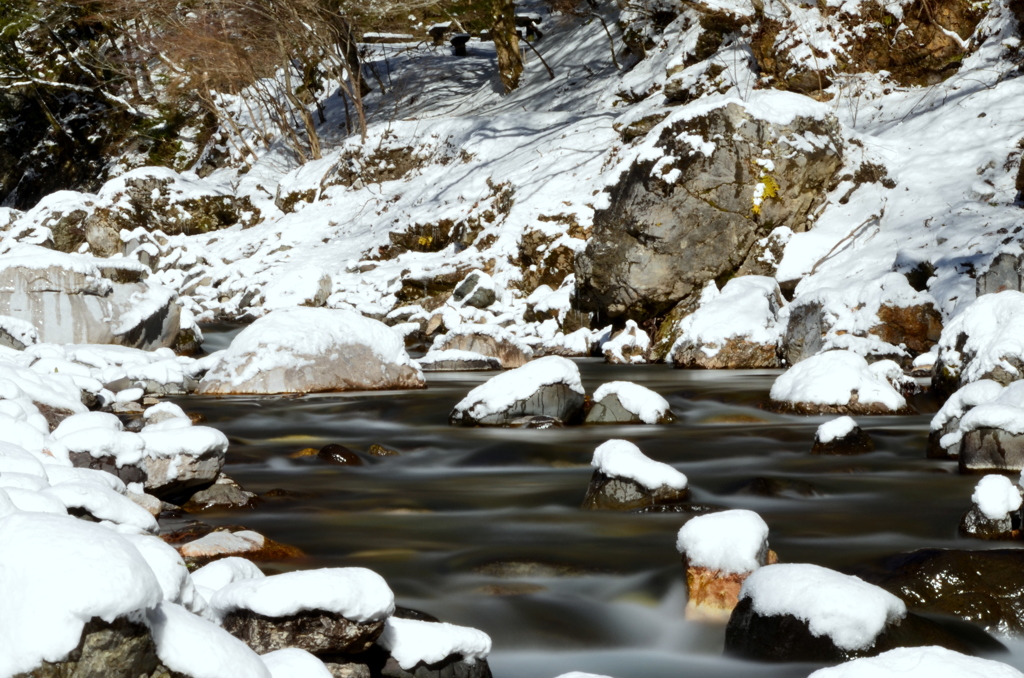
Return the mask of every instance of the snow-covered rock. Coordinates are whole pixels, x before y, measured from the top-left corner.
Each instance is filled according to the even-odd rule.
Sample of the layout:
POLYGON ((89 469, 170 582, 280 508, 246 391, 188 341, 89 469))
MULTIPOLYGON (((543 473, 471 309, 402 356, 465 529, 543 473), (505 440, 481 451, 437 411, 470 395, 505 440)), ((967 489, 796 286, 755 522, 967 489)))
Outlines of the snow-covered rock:
POLYGON ((602 510, 641 510, 658 506, 672 506, 686 503, 690 497, 687 476, 668 465, 648 458, 633 444, 624 440, 609 440, 596 448, 591 464, 595 469, 583 502, 583 509, 602 510))
POLYGON ((23 245, 5 254, 0 260, 0 314, 30 322, 37 332, 40 341, 61 344, 81 343, 114 344, 151 349, 175 344, 179 329, 179 306, 172 290, 141 281, 149 269, 136 261, 125 259, 99 259, 91 256, 61 253, 35 246, 23 245))
POLYGON ((628 320, 624 329, 615 334, 603 344, 602 349, 606 362, 613 364, 638 364, 647 362, 647 353, 650 347, 650 339, 646 332, 639 328, 636 322, 632 320, 628 320))
POLYGON ((1022 494, 1021 488, 1004 475, 985 475, 977 484, 971 498, 973 505, 961 518, 960 531, 961 535, 984 539, 1013 539, 1020 535, 1022 494))
POLYGON ((361 568, 329 568, 292 572, 268 577, 236 581, 221 588, 210 599, 210 605, 219 617, 224 628, 261 654, 288 647, 295 647, 312 652, 360 652, 365 650, 381 635, 386 619, 394 612, 394 596, 384 580, 374 572, 361 568))
POLYGON ((983 658, 972 657, 936 646, 893 649, 875 657, 861 658, 833 667, 821 669, 811 674, 808 678, 1021 678, 1024 674, 1007 664, 983 658))
POLYGON ((331 678, 333 674, 328 669, 322 662, 309 652, 296 648, 287 648, 263 654, 261 659, 270 672, 271 678, 331 678))
POLYGON ((237 335, 216 364, 201 381, 199 391, 205 394, 246 394, 303 393, 350 390, 380 390, 424 387, 422 374, 406 353, 402 337, 384 324, 351 311, 299 307, 275 311, 258 320, 237 335))
POLYGON ((738 602, 741 586, 751 572, 765 565, 774 563, 777 559, 768 546, 768 526, 758 514, 747 510, 730 510, 692 518, 679 530, 676 545, 683 558, 687 578, 688 598, 686 612, 687 618, 726 621, 738 602))
POLYGON ((464 325, 436 338, 427 357, 436 356, 441 352, 458 351, 473 353, 497 359, 502 369, 512 369, 520 367, 527 363, 533 356, 532 350, 504 328, 493 325, 464 325))
POLYGON ((870 436, 860 428, 854 419, 848 416, 844 416, 829 421, 821 425, 816 431, 812 454, 859 454, 873 451, 875 447, 874 443, 870 436))
POLYGON ((191 578, 194 584, 211 592, 217 591, 234 582, 265 577, 264 573, 253 563, 245 558, 237 557, 227 557, 208 564, 192 572, 191 578))
POLYGON ((861 356, 849 351, 836 350, 818 354, 799 363, 777 378, 772 387, 770 395, 773 405, 779 409, 802 414, 834 413, 839 414, 892 414, 907 410, 907 403, 903 396, 861 356))
POLYGON ((490 674, 486 667, 486 659, 491 650, 491 638, 485 633, 477 629, 445 623, 391 617, 386 620, 384 630, 376 643, 389 652, 393 660, 405 672, 414 673, 417 666, 459 662, 468 665, 462 669, 467 675, 480 676, 490 674), (478 663, 483 663, 481 667, 471 669, 478 663))
POLYGON ((518 368, 498 375, 474 389, 455 406, 449 418, 449 424, 466 426, 483 425, 497 426, 508 425, 518 418, 539 416, 550 417, 566 422, 575 418, 583 407, 585 393, 581 383, 579 369, 571 360, 557 356, 547 356, 530 362, 518 368))
POLYGON ((700 307, 680 321, 674 331, 678 338, 670 350, 670 360, 676 368, 730 369, 774 368, 779 366, 778 349, 781 331, 778 321, 778 313, 784 302, 777 282, 772 278, 761 276, 745 276, 731 279, 719 292, 713 281, 709 282, 702 293, 700 307))
POLYGON ((939 344, 939 353, 933 376, 933 386, 949 394, 959 387, 984 379, 990 379, 1004 385, 1024 377, 1024 293, 1008 290, 979 297, 951 320, 943 330, 939 344))
POLYGON ((667 401, 657 393, 643 386, 630 382, 616 381, 601 385, 593 394, 593 405, 586 418, 587 424, 667 424, 676 420, 667 401))
POLYGON ((202 564, 222 558, 241 556, 257 560, 274 560, 295 557, 302 554, 297 548, 279 543, 251 530, 240 530, 235 532, 223 531, 215 531, 176 547, 179 553, 187 562, 202 564))
POLYGON ((1004 387, 994 380, 984 379, 963 386, 950 396, 931 420, 928 447, 928 457, 935 458, 955 459, 959 457, 963 437, 959 432, 960 420, 966 412, 976 406, 994 401, 1002 394, 1004 387))
POLYGON ((491 306, 498 299, 493 279, 487 274, 482 271, 473 271, 455 288, 452 294, 452 300, 463 305, 481 309, 491 306))
POLYGON ((958 458, 961 472, 974 473, 993 471, 1024 471, 1024 382, 1012 382, 1004 388, 990 379, 968 384, 955 393, 932 419, 929 443, 929 456, 944 458, 958 458))

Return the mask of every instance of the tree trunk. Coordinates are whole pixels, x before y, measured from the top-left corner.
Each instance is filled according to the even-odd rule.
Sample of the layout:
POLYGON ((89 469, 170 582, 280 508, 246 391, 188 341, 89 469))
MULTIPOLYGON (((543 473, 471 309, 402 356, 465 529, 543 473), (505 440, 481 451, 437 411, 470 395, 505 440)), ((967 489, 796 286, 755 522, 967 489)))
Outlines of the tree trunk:
POLYGON ((515 18, 515 4, 510 0, 495 0, 491 6, 492 16, 492 27, 491 31, 497 54, 498 71, 506 94, 511 92, 519 87, 524 67, 519 42, 515 18))

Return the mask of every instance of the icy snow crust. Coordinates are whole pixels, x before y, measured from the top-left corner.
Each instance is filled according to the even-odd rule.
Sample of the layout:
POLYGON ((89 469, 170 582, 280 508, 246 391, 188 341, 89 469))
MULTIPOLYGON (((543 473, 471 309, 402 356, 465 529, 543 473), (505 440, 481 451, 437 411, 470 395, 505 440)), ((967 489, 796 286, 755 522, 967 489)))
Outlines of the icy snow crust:
POLYGON ((491 650, 491 638, 485 633, 476 629, 444 623, 431 622, 391 617, 386 620, 384 630, 377 642, 390 653, 403 669, 408 671, 421 662, 431 664, 438 662, 452 655, 460 655, 467 664, 474 664, 476 660, 486 658, 491 650))
POLYGON ((738 509, 692 518, 679 530, 676 545, 679 552, 685 556, 689 567, 700 567, 719 571, 725 574, 745 574, 758 569, 764 561, 767 553, 768 526, 758 514, 753 511, 738 509))
POLYGON ((855 577, 810 564, 777 564, 760 568, 746 579, 740 593, 740 599, 751 598, 755 613, 765 616, 791 615, 806 622, 811 633, 816 636, 828 636, 839 649, 850 651, 868 649, 888 623, 901 619, 906 615, 906 606, 901 600, 884 590, 855 577))
POLYGON ((527 399, 542 387, 557 384, 564 384, 571 390, 581 395, 585 394, 582 384, 579 369, 571 360, 557 356, 548 356, 531 361, 516 369, 497 375, 473 390, 454 407, 455 412, 466 413, 476 420, 504 411, 516 402, 527 399))
POLYGON ((987 659, 972 657, 936 646, 913 648, 898 648, 873 657, 861 658, 837 666, 816 671, 808 678, 1021 678, 1024 674, 1005 664, 987 659))
POLYGON ((688 483, 687 477, 667 464, 655 461, 647 457, 631 442, 616 439, 605 442, 595 450, 591 465, 607 476, 633 480, 651 491, 666 486, 678 490, 686 489, 688 483))
POLYGON ((374 572, 363 568, 326 568, 285 573, 268 577, 236 581, 221 588, 208 602, 222 615, 238 609, 247 610, 270 617, 280 617, 306 611, 321 610, 335 613, 355 622, 378 621, 394 612, 394 595, 382 577, 374 572))
POLYGON ((623 407, 628 411, 635 414, 644 424, 656 424, 670 412, 670 406, 667 400, 652 390, 633 382, 621 381, 615 381, 603 384, 593 393, 593 402, 598 402, 611 395, 616 396, 623 407))
POLYGON ((971 498, 974 503, 989 520, 1003 520, 1012 512, 1021 508, 1022 500, 1020 489, 1007 477, 993 474, 983 477, 976 486, 971 498))
POLYGON ((906 407, 906 401, 884 377, 878 375, 863 357, 852 352, 839 350, 821 353, 799 363, 777 378, 771 389, 770 396, 772 400, 787 403, 806 403, 829 406, 843 406, 849 404, 855 391, 861 405, 877 403, 892 411, 897 411, 906 407))

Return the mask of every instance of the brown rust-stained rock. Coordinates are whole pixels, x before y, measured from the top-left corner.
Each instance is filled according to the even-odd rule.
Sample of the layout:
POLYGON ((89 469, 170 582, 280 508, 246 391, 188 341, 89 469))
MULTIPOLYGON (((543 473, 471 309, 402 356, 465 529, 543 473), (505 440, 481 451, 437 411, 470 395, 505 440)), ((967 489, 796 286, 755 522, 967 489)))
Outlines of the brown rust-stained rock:
POLYGON ((942 317, 932 303, 905 307, 882 305, 877 314, 882 323, 870 329, 869 333, 877 336, 887 343, 898 346, 902 344, 913 355, 927 353, 939 340, 942 329, 942 317))
MULTIPOLYGON (((686 619, 726 623, 738 602, 739 595, 743 582, 750 576, 749 572, 740 574, 723 572, 702 567, 689 566, 684 555, 683 562, 686 567, 686 574, 688 597, 685 613, 686 619)), ((765 565, 778 563, 778 556, 774 551, 768 550, 765 565)))
POLYGON ((242 641, 259 654, 292 647, 302 649, 312 653, 339 653, 354 654, 366 651, 383 632, 385 621, 355 622, 334 613, 320 610, 308 611, 281 617, 269 617, 247 610, 234 610, 225 615, 222 622, 223 628, 242 641))

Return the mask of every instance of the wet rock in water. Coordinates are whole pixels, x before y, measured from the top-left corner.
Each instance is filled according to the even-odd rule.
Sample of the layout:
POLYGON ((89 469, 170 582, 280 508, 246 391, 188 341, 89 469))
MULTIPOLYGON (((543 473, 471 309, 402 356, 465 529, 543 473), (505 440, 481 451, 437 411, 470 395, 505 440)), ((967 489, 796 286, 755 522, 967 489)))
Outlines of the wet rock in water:
POLYGON ((896 414, 909 412, 906 400, 884 376, 888 370, 886 362, 869 365, 865 359, 853 352, 836 350, 821 353, 799 363, 777 378, 770 391, 771 407, 779 411, 801 414, 836 414, 859 415, 896 414))
POLYGON ((741 589, 739 601, 726 627, 725 650, 727 654, 756 661, 814 662, 831 663, 878 654, 898 647, 937 646, 968 654, 995 651, 1002 647, 1000 643, 975 627, 960 622, 932 620, 907 611, 906 606, 899 598, 863 580, 813 565, 799 564, 785 565, 777 564, 761 568, 749 576, 741 589))
POLYGON ((212 486, 195 493, 182 507, 187 512, 199 512, 213 508, 246 509, 255 508, 259 501, 258 496, 244 489, 235 481, 221 472, 212 486))
POLYGON ((841 417, 821 425, 816 431, 814 444, 810 453, 815 454, 848 455, 861 454, 874 451, 875 447, 874 443, 870 436, 860 428, 852 417, 841 417))
POLYGON ((1019 472, 1024 470, 1024 435, 1011 433, 1001 429, 983 427, 966 432, 962 438, 961 452, 958 458, 960 471, 966 474, 1000 471, 1019 472))
POLYGON ((912 603, 917 612, 951 616, 980 625, 990 633, 1024 636, 1024 549, 977 550, 923 549, 886 558, 876 566, 861 573, 864 578, 912 603))
POLYGON ((200 382, 199 392, 205 394, 254 394, 309 393, 331 391, 401 389, 421 388, 425 385, 421 372, 406 352, 402 336, 382 323, 351 311, 319 308, 297 307, 273 311, 255 322, 237 335, 221 358, 200 382))
POLYGON ((502 369, 514 369, 526 364, 533 356, 532 350, 520 342, 510 333, 499 326, 491 325, 465 325, 435 339, 428 356, 442 352, 456 351, 477 354, 497 359, 502 369))
POLYGON ((220 617, 224 628, 260 654, 291 647, 317 654, 331 653, 358 654, 368 650, 384 630, 386 618, 394 611, 394 596, 382 578, 374 572, 361 568, 327 568, 316 570, 299 571, 230 583, 214 593, 209 602, 220 617))
POLYGON ((556 356, 547 356, 530 362, 519 368, 498 375, 474 389, 455 406, 449 418, 450 425, 477 426, 508 426, 513 421, 522 417, 544 416, 567 422, 573 421, 581 412, 584 404, 584 393, 578 367, 570 360, 556 356))
POLYGON ((693 518, 679 530, 676 546, 683 558, 688 590, 688 600, 685 612, 686 618, 722 622, 727 622, 737 603, 742 584, 752 572, 763 566, 777 562, 777 558, 768 546, 768 527, 755 512, 744 510, 730 510, 693 518))
POLYGON ((491 678, 491 673, 486 658, 490 652, 492 643, 488 635, 477 629, 432 621, 393 617, 386 620, 384 630, 376 644, 389 654, 379 675, 389 678, 491 678))
POLYGON ((548 416, 541 416, 535 415, 531 416, 522 417, 512 420, 509 424, 509 428, 523 428, 544 430, 554 428, 564 428, 563 422, 556 418, 548 416))
POLYGON ((463 371, 493 371, 503 369, 503 365, 498 358, 473 352, 451 349, 453 350, 432 350, 416 361, 424 372, 463 371))
POLYGON ((624 329, 614 334, 601 348, 606 362, 610 364, 641 364, 647 362, 647 354, 650 347, 650 337, 632 320, 628 320, 624 329))
POLYGON ((623 440, 609 440, 596 449, 591 464, 595 469, 582 505, 582 509, 628 511, 654 506, 683 504, 689 501, 690 495, 686 476, 668 465, 648 458, 633 444, 623 440))
POLYGON ((120 617, 110 623, 95 617, 85 624, 77 647, 60 661, 54 662, 45 661, 30 672, 16 674, 16 678, 64 678, 68 677, 137 678, 141 676, 159 676, 168 675, 159 662, 149 628, 143 624, 120 617))
POLYGON ((214 531, 192 541, 176 546, 179 553, 189 565, 200 566, 219 559, 234 556, 242 556, 251 560, 280 560, 302 556, 304 554, 298 548, 276 542, 256 532, 248 530, 239 530, 234 532, 224 531, 214 531))
POLYGON ((590 424, 666 424, 674 422, 676 418, 672 412, 668 403, 662 396, 647 388, 631 382, 616 381, 604 384, 595 391, 593 397, 593 405, 587 415, 585 423, 590 424))
POLYGON ((700 305, 693 313, 683 318, 672 331, 677 338, 669 353, 670 361, 678 368, 729 369, 779 368, 778 348, 781 332, 777 317, 784 300, 776 279, 760 276, 746 276, 732 279, 719 291, 714 282, 709 282, 701 294, 700 305))
POLYGON ((973 505, 961 519, 960 533, 964 536, 990 540, 1013 539, 1020 537, 1022 496, 1021 488, 1002 475, 987 475, 979 481, 972 496, 973 505))
POLYGON ((317 454, 317 458, 336 465, 351 466, 360 466, 363 464, 362 460, 356 453, 344 446, 337 444, 328 444, 319 450, 317 454))
POLYGON ((397 450, 390 449, 378 444, 372 444, 367 450, 368 454, 375 457, 382 457, 399 456, 400 454, 397 450))
POLYGON ((809 212, 824 198, 824 189, 841 163, 838 125, 824 107, 796 95, 771 92, 772 104, 808 113, 782 122, 762 120, 754 108, 732 102, 696 115, 671 118, 645 140, 653 151, 634 163, 610 189, 609 207, 595 213, 593 232, 585 250, 576 258, 578 309, 596 313, 599 324, 620 319, 644 320, 662 315, 710 281, 741 268, 753 244, 765 234, 764 225, 786 226, 799 233, 807 229, 809 212), (801 138, 799 151, 786 140, 801 138), (804 146, 802 139, 816 140, 804 146), (705 142, 716 139, 714 147, 705 142))
POLYGON ((65 254, 33 246, 21 245, 6 253, 0 273, 0 313, 33 324, 41 342, 60 344, 112 344, 149 349, 173 346, 180 328, 180 309, 174 293, 165 287, 152 286, 142 280, 150 269, 130 259, 98 259, 87 255, 65 254))
POLYGON ((492 305, 497 299, 494 282, 490 276, 482 271, 473 271, 456 287, 452 294, 453 300, 467 306, 484 309, 492 305))

